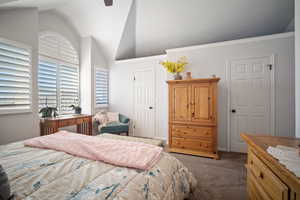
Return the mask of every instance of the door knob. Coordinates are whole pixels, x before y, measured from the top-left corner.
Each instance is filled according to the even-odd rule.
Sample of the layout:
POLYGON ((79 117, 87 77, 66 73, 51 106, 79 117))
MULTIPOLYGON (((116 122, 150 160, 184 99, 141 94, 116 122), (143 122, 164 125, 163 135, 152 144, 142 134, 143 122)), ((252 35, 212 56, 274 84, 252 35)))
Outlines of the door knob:
POLYGON ((236 110, 234 109, 231 110, 232 113, 236 113, 236 110))
POLYGON ((152 105, 151 107, 150 105, 149 109, 153 109, 152 105))

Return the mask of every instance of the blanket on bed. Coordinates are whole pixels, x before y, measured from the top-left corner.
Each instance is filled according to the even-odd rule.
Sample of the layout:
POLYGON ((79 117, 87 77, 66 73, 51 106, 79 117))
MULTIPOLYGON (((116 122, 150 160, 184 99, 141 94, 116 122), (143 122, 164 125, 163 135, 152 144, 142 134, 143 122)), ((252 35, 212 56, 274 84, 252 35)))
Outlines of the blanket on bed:
POLYGON ((109 139, 72 133, 65 131, 61 131, 57 133, 50 135, 35 138, 25 141, 25 145, 33 147, 62 151, 73 155, 97 161, 102 161, 111 164, 124 167, 129 167, 138 169, 147 170, 154 166, 160 158, 163 148, 143 143, 109 139))
POLYGON ((24 141, 0 146, 0 162, 8 176, 11 187, 11 191, 15 194, 16 200, 22 199, 27 200, 159 200, 180 200, 187 199, 196 186, 196 182, 193 176, 185 166, 174 157, 165 152, 162 153, 161 158, 154 167, 149 170, 139 170, 131 168, 120 167, 99 161, 94 161, 70 155, 64 152, 60 152, 52 150, 28 147, 24 147, 24 141))

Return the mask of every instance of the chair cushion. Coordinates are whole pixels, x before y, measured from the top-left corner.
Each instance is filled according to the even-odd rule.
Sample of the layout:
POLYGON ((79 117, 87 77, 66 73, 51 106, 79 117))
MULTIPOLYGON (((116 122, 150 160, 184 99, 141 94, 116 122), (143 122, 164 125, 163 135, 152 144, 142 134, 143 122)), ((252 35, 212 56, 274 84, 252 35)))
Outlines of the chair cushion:
POLYGON ((109 122, 111 123, 106 123, 108 124, 104 127, 100 127, 100 128, 99 132, 104 133, 115 133, 128 132, 129 128, 128 124, 126 124, 118 122, 109 122))

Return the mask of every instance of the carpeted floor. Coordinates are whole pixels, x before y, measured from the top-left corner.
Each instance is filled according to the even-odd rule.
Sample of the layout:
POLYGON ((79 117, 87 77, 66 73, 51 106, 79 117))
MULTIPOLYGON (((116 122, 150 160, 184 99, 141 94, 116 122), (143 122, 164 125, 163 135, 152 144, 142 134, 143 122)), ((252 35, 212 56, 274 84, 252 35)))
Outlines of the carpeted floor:
POLYGON ((220 152, 221 158, 220 160, 215 160, 207 158, 180 154, 172 153, 171 154, 184 163, 194 175, 198 182, 198 186, 193 196, 189 200, 243 200, 247 199, 246 196, 246 171, 245 167, 246 159, 246 154, 236 153, 220 152))

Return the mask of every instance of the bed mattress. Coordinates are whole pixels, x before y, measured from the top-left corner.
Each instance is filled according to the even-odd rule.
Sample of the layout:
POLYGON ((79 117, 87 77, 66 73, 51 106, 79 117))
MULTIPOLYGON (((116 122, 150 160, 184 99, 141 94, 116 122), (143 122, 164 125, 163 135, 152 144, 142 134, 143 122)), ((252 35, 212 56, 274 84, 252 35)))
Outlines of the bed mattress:
POLYGON ((78 200, 101 199, 129 200, 150 199, 176 200, 188 198, 196 186, 196 182, 193 176, 182 163, 172 156, 164 152, 159 162, 150 170, 146 171, 123 167, 114 166, 103 162, 95 161, 73 156, 62 152, 28 147, 24 147, 23 142, 0 146, 0 164, 4 167, 9 179, 12 191, 15 195, 16 199, 39 200, 48 200, 53 199, 58 200, 63 199, 78 200))

